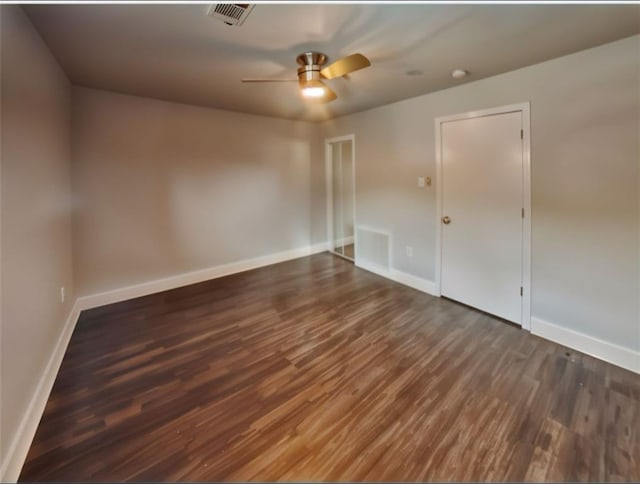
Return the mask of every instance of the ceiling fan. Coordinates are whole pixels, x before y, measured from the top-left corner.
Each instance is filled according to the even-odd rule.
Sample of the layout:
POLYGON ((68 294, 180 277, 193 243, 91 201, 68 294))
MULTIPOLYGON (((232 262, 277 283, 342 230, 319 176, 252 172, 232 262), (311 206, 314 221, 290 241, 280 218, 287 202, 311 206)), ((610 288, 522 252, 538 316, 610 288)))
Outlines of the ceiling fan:
POLYGON ((304 98, 318 102, 329 102, 337 98, 335 92, 328 87, 323 81, 323 79, 329 80, 334 78, 341 77, 371 65, 370 61, 363 55, 357 53, 342 58, 323 68, 328 59, 326 55, 318 52, 306 52, 297 56, 296 60, 299 65, 297 72, 299 79, 242 79, 242 83, 281 82, 285 82, 298 81, 300 92, 304 98))

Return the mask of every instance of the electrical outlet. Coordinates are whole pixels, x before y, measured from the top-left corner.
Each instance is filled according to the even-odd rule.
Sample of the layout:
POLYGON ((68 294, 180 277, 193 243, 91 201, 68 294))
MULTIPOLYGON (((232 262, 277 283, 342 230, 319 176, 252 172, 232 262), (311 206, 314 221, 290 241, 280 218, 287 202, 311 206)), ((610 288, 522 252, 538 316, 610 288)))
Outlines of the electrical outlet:
POLYGON ((413 255, 413 248, 410 246, 406 246, 406 256, 408 257, 412 257, 413 255))
POLYGON ((65 287, 61 287, 60 290, 60 297, 61 303, 64 303, 65 299, 65 287))

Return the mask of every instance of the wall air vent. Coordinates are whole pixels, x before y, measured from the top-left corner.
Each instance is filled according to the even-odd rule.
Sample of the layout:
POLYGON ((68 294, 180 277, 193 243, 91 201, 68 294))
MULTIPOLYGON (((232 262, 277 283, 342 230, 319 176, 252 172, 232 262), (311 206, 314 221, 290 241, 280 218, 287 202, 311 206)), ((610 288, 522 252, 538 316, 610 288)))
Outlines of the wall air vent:
POLYGON ((391 237, 390 233, 358 225, 356 228, 356 265, 372 272, 386 274, 391 268, 391 237))
POLYGON ((210 6, 207 12, 208 16, 222 20, 225 24, 238 26, 242 25, 254 6, 249 4, 218 3, 210 6))

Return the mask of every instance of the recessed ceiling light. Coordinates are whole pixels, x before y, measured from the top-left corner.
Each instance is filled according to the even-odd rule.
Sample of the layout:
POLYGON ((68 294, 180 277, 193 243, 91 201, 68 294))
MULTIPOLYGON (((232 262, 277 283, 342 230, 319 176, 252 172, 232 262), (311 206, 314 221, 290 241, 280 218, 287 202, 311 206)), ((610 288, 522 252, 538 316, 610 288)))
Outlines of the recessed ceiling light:
POLYGON ((408 76, 418 76, 423 74, 423 71, 416 69, 411 69, 413 70, 409 70, 404 73, 408 76))
POLYGON ((456 69, 451 72, 451 76, 455 79, 459 79, 463 78, 468 75, 468 71, 461 69, 456 69))

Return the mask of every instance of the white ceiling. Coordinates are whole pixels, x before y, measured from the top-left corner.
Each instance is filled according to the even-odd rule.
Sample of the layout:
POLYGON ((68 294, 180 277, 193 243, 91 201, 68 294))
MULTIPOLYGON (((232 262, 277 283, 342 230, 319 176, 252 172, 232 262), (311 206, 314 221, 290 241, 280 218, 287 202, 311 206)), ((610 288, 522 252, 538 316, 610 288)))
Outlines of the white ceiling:
POLYGON ((490 76, 640 33, 640 5, 471 5, 257 4, 242 27, 228 26, 218 20, 206 16, 207 4, 145 5, 95 5, 27 5, 23 7, 74 84, 125 93, 230 110, 295 119, 318 120, 339 116, 490 76), (309 105, 298 96, 296 83, 241 84, 242 77, 296 78, 296 55, 307 50, 317 50, 327 54, 330 61, 358 51, 371 59, 372 67, 329 82, 339 99, 325 105, 309 105), (454 68, 467 69, 472 74, 463 81, 451 79, 450 72, 454 68), (408 70, 421 70, 423 75, 407 76, 408 70))

